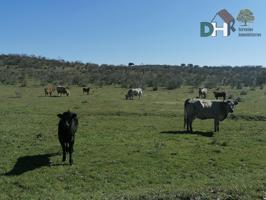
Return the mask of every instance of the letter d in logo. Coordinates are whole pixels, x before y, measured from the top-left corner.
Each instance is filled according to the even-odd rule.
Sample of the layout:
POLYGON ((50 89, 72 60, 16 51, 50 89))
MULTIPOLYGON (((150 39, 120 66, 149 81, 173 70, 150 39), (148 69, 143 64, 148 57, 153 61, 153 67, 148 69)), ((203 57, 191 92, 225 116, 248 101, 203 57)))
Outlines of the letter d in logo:
POLYGON ((207 22, 201 22, 200 25, 200 33, 201 37, 207 37, 211 36, 214 30, 213 25, 211 23, 207 22), (208 32, 206 32, 206 27, 208 28, 208 32))

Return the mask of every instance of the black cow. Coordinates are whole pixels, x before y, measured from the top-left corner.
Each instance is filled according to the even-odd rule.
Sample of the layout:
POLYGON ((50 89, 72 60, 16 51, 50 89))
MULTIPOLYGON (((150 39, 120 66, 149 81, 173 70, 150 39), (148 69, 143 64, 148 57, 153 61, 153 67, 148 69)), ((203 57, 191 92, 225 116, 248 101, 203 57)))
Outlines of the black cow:
POLYGON ((128 100, 133 100, 134 93, 132 89, 130 88, 125 96, 125 99, 128 100))
POLYGON ((58 126, 58 138, 62 148, 63 153, 63 157, 62 161, 65 161, 66 159, 66 153, 69 153, 69 162, 71 166, 73 163, 72 155, 73 151, 73 147, 75 138, 75 132, 77 131, 78 125, 78 121, 77 114, 69 111, 57 115, 60 119, 58 126))
POLYGON ((223 100, 227 99, 226 98, 226 93, 224 92, 220 92, 214 91, 213 93, 216 99, 218 99, 218 97, 223 97, 223 100))
POLYGON ((69 96, 70 95, 70 91, 63 86, 57 86, 57 88, 56 89, 59 96, 64 95, 69 96))
POLYGON ((89 95, 90 89, 90 87, 86 88, 83 88, 83 95, 85 92, 88 96, 89 95))

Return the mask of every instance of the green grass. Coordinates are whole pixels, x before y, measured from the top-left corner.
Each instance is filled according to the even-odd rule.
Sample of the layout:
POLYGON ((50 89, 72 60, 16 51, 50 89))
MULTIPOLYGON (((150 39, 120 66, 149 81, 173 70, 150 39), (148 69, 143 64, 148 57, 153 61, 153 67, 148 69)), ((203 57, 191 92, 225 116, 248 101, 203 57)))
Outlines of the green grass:
MULTIPOLYGON (((234 120, 230 118, 220 123, 220 133, 213 133, 213 120, 195 120, 193 124, 195 134, 183 134, 183 104, 185 99, 197 96, 195 89, 193 94, 187 87, 169 91, 161 89, 155 93, 149 89, 145 90, 143 100, 124 101, 126 90, 118 87, 110 87, 94 88, 91 95, 82 95, 81 88, 72 87, 70 97, 43 97, 43 88, 35 87, 20 88, 13 86, 0 86, 0 150, 1 154, 0 171, 0 199, 218 199, 263 199, 266 195, 266 131, 266 124, 264 120, 266 115, 266 99, 265 90, 248 91, 247 95, 241 96, 244 100, 236 107, 234 120), (74 166, 62 165, 61 150, 57 137, 57 114, 68 110, 78 112, 79 122, 79 127, 76 137, 74 157, 74 166)), ((235 90, 230 92, 238 96, 240 91, 235 90)))

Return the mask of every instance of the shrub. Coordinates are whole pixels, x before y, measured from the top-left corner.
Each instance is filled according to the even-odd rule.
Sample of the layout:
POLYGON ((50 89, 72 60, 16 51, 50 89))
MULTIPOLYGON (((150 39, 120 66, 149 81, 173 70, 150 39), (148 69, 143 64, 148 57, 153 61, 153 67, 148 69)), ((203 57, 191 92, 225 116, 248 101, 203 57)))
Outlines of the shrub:
POLYGON ((178 88, 182 85, 182 80, 178 79, 174 80, 176 79, 170 79, 168 82, 167 80, 166 87, 169 91, 170 90, 178 88))
POLYGON ((255 91, 257 89, 255 87, 251 87, 250 90, 251 91, 255 91))
POLYGON ((242 91, 241 90, 240 95, 247 95, 247 91, 242 91))
POLYGON ((20 90, 15 90, 15 98, 21 98, 22 96, 22 94, 20 90))
POLYGON ((152 91, 153 90, 154 91, 158 91, 158 87, 157 86, 153 87, 152 91))

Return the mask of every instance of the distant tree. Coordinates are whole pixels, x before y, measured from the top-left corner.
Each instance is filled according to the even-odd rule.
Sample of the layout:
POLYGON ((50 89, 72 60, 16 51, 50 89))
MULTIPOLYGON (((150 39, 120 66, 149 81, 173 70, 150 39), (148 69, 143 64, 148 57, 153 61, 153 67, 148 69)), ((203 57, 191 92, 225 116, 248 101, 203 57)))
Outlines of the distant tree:
POLYGON ((182 85, 182 79, 178 79, 173 78, 169 79, 166 83, 166 87, 168 90, 172 90, 178 88, 182 85))
POLYGON ((129 66, 134 66, 135 64, 133 62, 129 62, 128 65, 129 66))
POLYGON ((247 26, 248 21, 249 22, 253 22, 255 19, 255 17, 254 17, 252 12, 248 9, 243 9, 243 11, 242 9, 238 15, 237 19, 239 22, 243 22, 245 24, 242 26, 247 26))

